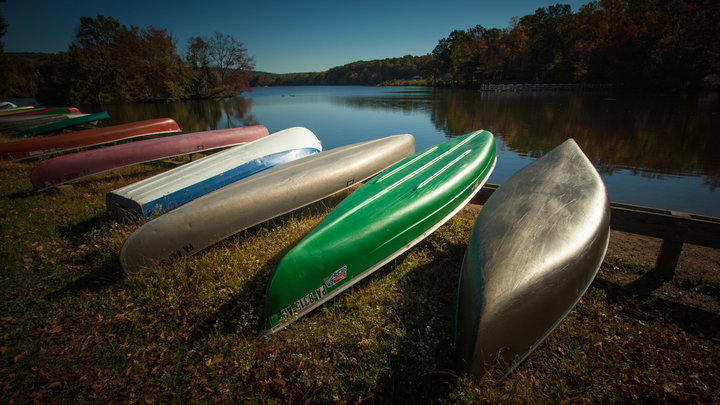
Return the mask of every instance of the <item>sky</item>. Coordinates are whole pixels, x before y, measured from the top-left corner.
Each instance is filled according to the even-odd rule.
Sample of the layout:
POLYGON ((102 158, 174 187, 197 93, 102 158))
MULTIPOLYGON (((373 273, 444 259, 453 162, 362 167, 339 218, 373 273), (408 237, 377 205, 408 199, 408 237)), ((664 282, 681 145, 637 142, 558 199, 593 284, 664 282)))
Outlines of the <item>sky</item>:
POLYGON ((64 0, 7 0, 0 4, 0 9, 8 26, 3 42, 6 52, 39 52, 54 53, 66 50, 73 39, 81 17, 112 16, 122 24, 167 29, 175 39, 178 53, 183 54, 187 39, 194 36, 206 37, 218 32, 231 35, 243 43, 248 53, 255 61, 255 70, 276 73, 318 72, 360 60, 372 60, 430 53, 440 40, 456 29, 463 30, 479 25, 489 28, 508 28, 512 17, 533 14, 536 9, 558 3, 570 4, 574 12, 591 0, 570 1, 552 0, 429 0, 297 1, 266 0, 253 2, 209 0, 200 1, 178 0, 64 0))

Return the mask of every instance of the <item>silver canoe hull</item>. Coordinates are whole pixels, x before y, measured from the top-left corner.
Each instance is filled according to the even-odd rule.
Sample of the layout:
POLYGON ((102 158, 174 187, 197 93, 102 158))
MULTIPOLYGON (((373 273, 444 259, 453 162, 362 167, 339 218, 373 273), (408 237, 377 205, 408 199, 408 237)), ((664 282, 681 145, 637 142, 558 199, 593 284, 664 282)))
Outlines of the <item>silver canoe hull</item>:
POLYGON ((459 284, 456 333, 456 343, 461 369, 475 378, 481 377, 486 370, 491 369, 506 375, 526 358, 552 331, 578 302, 594 278, 604 257, 608 245, 610 211, 606 189, 598 173, 574 141, 570 139, 510 177, 489 199, 476 220, 464 261, 459 284))
POLYGON ((381 171, 415 152, 415 143, 412 135, 403 134, 341 147, 310 156, 258 173, 199 198, 144 224, 128 237, 121 250, 120 260, 125 272, 132 273, 156 262, 174 257, 191 255, 244 229, 312 203, 340 191, 381 171))

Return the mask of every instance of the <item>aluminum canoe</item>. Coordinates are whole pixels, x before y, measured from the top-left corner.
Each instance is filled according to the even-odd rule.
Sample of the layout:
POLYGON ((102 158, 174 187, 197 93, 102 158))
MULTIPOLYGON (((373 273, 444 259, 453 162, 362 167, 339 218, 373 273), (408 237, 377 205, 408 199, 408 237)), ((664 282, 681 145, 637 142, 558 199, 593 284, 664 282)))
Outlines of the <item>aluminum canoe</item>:
POLYGON ((398 163, 357 190, 340 203, 324 220, 280 261, 268 286, 264 306, 264 334, 275 332, 321 305, 381 267, 422 240, 456 214, 480 189, 492 172, 496 161, 496 149, 493 135, 487 131, 477 131, 441 143, 398 163))
MULTIPOLYGON (((100 120, 109 118, 111 116, 106 112, 99 112, 101 113, 87 114, 79 114, 78 116, 41 125, 28 128, 15 134, 15 136, 26 136, 50 132, 85 124, 93 124, 100 120)), ((43 117, 51 117, 58 114, 52 115, 43 115, 43 117)))
POLYGON ((415 148, 414 137, 405 133, 341 147, 308 156, 286 164, 274 167, 241 180, 197 199, 144 224, 128 237, 121 250, 120 261, 124 270, 129 273, 135 272, 154 263, 174 257, 191 255, 242 230, 315 202, 347 188, 353 184, 362 181, 404 158, 413 154, 415 148))
POLYGON ((18 160, 39 157, 60 152, 64 152, 142 136, 164 134, 181 132, 180 126, 171 118, 159 118, 106 127, 96 128, 39 138, 34 138, 0 144, 0 160, 18 160))
POLYGON ((33 168, 31 175, 31 181, 35 190, 41 190, 110 170, 141 163, 246 143, 268 135, 267 129, 263 126, 249 126, 236 128, 208 131, 149 139, 117 145, 55 157, 42 162, 33 168))
POLYGON ((514 174, 495 191, 482 209, 474 225, 460 276, 457 307, 456 344, 461 369, 477 380, 487 371, 496 376, 507 375, 533 351, 571 311, 594 279, 607 249, 609 234, 609 203, 605 187, 598 173, 574 141, 570 139, 547 154, 514 174))
POLYGON ((243 145, 237 146, 176 168, 107 193, 106 202, 109 211, 120 216, 128 214, 148 219, 171 210, 188 202, 241 179, 280 164, 286 163, 322 151, 322 145, 315 135, 307 129, 298 127, 284 130, 243 145))

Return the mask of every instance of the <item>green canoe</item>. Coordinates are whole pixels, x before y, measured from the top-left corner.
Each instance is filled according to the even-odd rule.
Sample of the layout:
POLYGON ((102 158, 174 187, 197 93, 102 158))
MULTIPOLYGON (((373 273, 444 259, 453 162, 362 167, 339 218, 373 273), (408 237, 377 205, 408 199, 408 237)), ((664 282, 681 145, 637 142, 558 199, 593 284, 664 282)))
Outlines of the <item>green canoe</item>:
POLYGON ((106 119, 110 117, 107 112, 103 112, 99 113, 80 115, 76 117, 62 120, 30 128, 16 134, 14 136, 23 136, 39 134, 79 125, 91 123, 99 120, 106 119))
POLYGON ((496 162, 494 135, 486 131, 477 131, 432 147, 399 162, 361 187, 339 204, 324 220, 281 260, 269 284, 265 297, 263 334, 272 333, 311 311, 384 265, 420 241, 448 220, 468 202, 487 180, 496 162))

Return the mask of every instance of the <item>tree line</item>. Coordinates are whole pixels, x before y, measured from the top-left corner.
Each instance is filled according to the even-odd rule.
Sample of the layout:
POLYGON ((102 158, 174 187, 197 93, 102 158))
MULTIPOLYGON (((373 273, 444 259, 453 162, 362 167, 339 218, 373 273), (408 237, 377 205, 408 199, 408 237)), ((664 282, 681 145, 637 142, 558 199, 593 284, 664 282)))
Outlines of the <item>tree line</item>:
POLYGON ((508 29, 488 29, 478 26, 462 31, 453 31, 448 37, 441 40, 432 52, 434 59, 428 77, 431 84, 471 87, 481 83, 611 83, 634 87, 655 87, 676 89, 703 86, 720 88, 720 2, 713 0, 601 0, 587 4, 574 14, 569 6, 560 4, 538 9, 534 14, 515 19, 508 29))
POLYGON ((313 85, 372 85, 391 84, 398 81, 411 81, 420 79, 429 68, 432 60, 432 55, 418 56, 407 55, 402 57, 367 61, 358 61, 345 65, 332 68, 325 72, 311 73, 278 74, 254 72, 250 80, 251 86, 313 85))
MULTIPOLYGON (((189 38, 180 56, 171 35, 166 29, 128 27, 111 17, 82 18, 74 40, 66 52, 55 54, 4 54, 0 42, 0 97, 34 97, 46 103, 70 103, 121 100, 131 101, 223 97, 237 94, 250 86, 423 84, 433 86, 475 87, 489 83, 599 83, 629 87, 675 89, 700 88, 720 89, 720 0, 601 0, 591 2, 574 12, 569 5, 558 4, 538 9, 533 14, 513 19, 509 27, 502 29, 477 26, 452 32, 440 40, 430 54, 350 63, 321 72, 289 74, 253 72, 254 62, 241 42, 228 34, 216 33, 212 36, 189 38)), ((7 27, 0 14, 0 39, 7 27)))
POLYGON ((471 88, 490 83, 585 83, 608 84, 636 88, 672 89, 703 88, 720 89, 720 2, 716 0, 601 0, 587 4, 574 13, 569 5, 558 4, 536 10, 534 14, 512 19, 510 27, 502 29, 478 26, 451 32, 450 36, 440 39, 430 55, 359 62, 333 68, 326 72, 283 75, 254 74, 251 81, 254 85, 351 84, 372 85, 421 77, 427 85, 471 88))
POLYGON ((255 65, 242 43, 230 35, 217 32, 209 37, 192 37, 187 42, 184 56, 178 55, 174 41, 169 31, 150 26, 145 28, 124 25, 114 18, 100 15, 95 18, 82 17, 74 39, 67 51, 56 54, 19 54, 1 61, 0 90, 3 97, 34 97, 46 103, 67 103, 120 101, 144 101, 233 96, 248 88, 249 73, 255 65))

